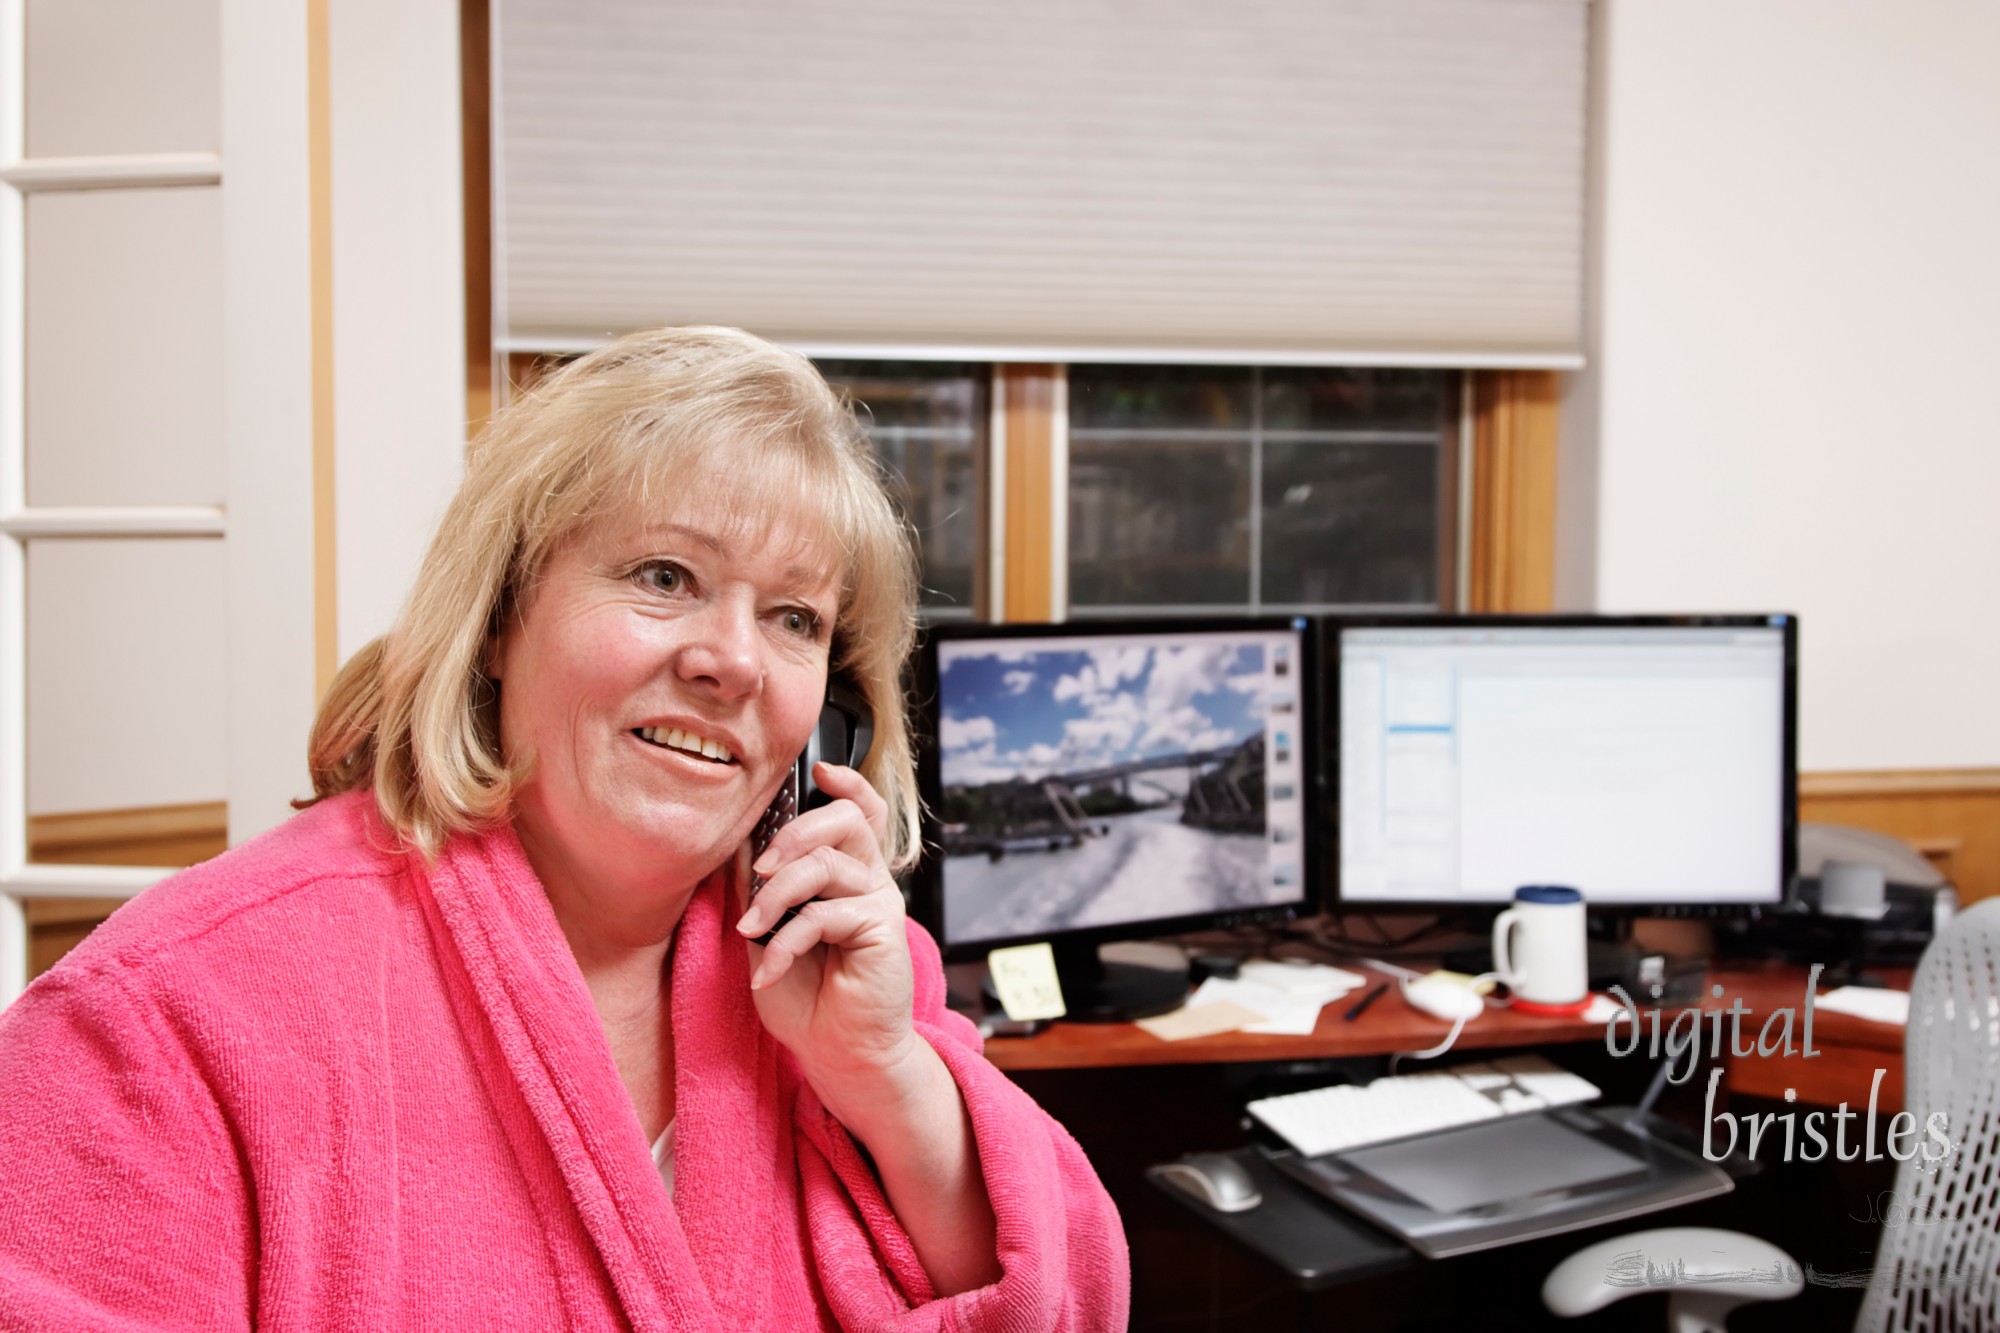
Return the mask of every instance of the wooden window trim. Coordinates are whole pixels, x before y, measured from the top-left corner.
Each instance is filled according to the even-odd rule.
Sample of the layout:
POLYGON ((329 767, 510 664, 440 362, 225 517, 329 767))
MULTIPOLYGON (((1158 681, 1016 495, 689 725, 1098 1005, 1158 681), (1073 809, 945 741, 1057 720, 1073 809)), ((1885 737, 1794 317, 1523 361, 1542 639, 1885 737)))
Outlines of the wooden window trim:
POLYGON ((1556 457, 1559 378, 1553 371, 1488 371, 1473 375, 1473 441, 1469 576, 1461 600, 1468 612, 1539 613, 1553 608, 1556 511, 1556 457))
POLYGON ((494 367, 492 309, 492 238, 490 60, 490 0, 461 0, 459 19, 461 86, 461 144, 463 164, 463 245, 466 300, 465 343, 467 440, 477 437, 494 411, 494 367))
POLYGON ((1005 437, 997 442, 1004 499, 1000 620, 1013 623, 1054 620, 1059 612, 1057 590, 1056 498, 1065 479, 1058 477, 1057 413, 1061 368, 1050 364, 1003 364, 995 367, 993 393, 1002 406, 1005 437))

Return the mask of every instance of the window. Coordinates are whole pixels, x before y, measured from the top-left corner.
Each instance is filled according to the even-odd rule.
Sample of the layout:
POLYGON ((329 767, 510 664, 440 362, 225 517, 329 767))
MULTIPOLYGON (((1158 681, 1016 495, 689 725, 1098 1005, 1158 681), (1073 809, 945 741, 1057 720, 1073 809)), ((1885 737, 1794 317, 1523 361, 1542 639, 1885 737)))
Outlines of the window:
POLYGON ((1078 613, 1189 609, 1309 610, 1339 607, 1433 608, 1450 604, 1455 526, 1458 374, 1439 370, 1075 365, 1068 371, 1069 607, 1078 613))
POLYGON ((876 451, 890 473, 894 496, 915 531, 919 547, 924 615, 931 619, 969 619, 974 615, 976 589, 982 580, 984 509, 980 483, 987 449, 989 367, 954 363, 826 361, 817 364, 830 383, 849 392, 876 451))
MULTIPOLYGON (((1457 605, 1455 570, 1460 372, 1432 369, 1076 365, 1068 368, 1068 606, 1080 614, 1450 608, 1457 605)), ((993 367, 980 363, 822 359, 815 362, 828 381, 849 394, 919 545, 922 614, 926 620, 969 620, 979 613, 987 568, 989 421, 993 367)), ((510 372, 524 386, 568 356, 515 356, 510 372)))

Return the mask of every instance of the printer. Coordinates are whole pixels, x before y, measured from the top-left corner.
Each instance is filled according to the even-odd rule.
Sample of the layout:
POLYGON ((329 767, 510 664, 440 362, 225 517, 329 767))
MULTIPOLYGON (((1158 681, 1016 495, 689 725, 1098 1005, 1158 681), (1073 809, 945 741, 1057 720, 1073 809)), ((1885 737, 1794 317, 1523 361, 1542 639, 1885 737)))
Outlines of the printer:
POLYGON ((1758 919, 1718 922, 1716 936, 1718 951, 1737 955, 1774 956, 1798 963, 1831 962, 1850 953, 1855 925, 1851 919, 1821 914, 1821 876, 1827 862, 1861 862, 1880 866, 1885 878, 1885 909, 1879 918, 1859 924, 1862 962, 1873 965, 1910 966, 1957 912, 1956 888, 1920 853, 1898 837, 1832 824, 1802 823, 1799 828, 1798 878, 1789 901, 1758 919))

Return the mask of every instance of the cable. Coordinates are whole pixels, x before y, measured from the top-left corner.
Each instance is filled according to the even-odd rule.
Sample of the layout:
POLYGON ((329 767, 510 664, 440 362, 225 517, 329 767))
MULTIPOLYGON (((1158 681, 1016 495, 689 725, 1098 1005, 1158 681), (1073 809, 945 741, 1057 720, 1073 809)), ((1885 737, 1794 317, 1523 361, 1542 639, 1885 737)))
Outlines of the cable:
POLYGON ((1451 929, 1458 916, 1448 913, 1424 918, 1421 923, 1399 935, 1392 936, 1384 927, 1376 914, 1359 915, 1323 913, 1318 916, 1292 924, 1290 931, 1335 954, 1363 948, 1392 951, 1407 948, 1426 938, 1451 929), (1348 923, 1356 920, 1366 922, 1374 939, 1363 939, 1347 930, 1348 923))
MULTIPOLYGON (((1446 1053, 1452 1048, 1464 1028, 1471 1018, 1479 1015, 1468 1015, 1456 1019, 1444 1040, 1436 1046, 1420 1051, 1396 1052, 1390 1056, 1389 1071, 1393 1077, 1403 1059, 1422 1060, 1433 1059, 1446 1053)), ((1475 977, 1464 985, 1477 996, 1480 984, 1501 979, 1502 973, 1488 972, 1475 977)), ((1394 969, 1404 974, 1404 985, 1408 984, 1411 975, 1408 969, 1394 969)), ((1480 996, 1482 1014, 1485 1006, 1484 997, 1480 996)), ((1383 966, 1370 960, 1372 965, 1383 966)))
POLYGON ((1395 1075, 1400 1064, 1404 1059, 1419 1060, 1432 1059, 1449 1051, 1469 1020, 1465 1017, 1459 1017, 1454 1023, 1445 1039, 1438 1045, 1422 1051, 1395 1052, 1390 1056, 1389 1071, 1391 1077, 1395 1075))

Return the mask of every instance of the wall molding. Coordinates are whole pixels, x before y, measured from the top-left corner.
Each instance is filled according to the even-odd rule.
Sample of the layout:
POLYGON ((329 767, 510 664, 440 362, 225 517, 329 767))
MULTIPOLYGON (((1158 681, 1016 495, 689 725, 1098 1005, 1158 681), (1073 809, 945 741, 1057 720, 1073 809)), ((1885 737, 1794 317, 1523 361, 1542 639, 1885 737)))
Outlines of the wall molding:
POLYGON ((24 507, 0 514, 0 533, 15 537, 81 538, 184 537, 223 537, 227 535, 227 512, 218 506, 146 506, 112 507, 67 506, 63 507, 24 507))
POLYGON ((1801 799, 1814 798, 1921 796, 1952 794, 1988 794, 2000 796, 2000 769, 1875 770, 1800 773, 1799 788, 1801 799))
POLYGON ((156 187, 192 187, 220 185, 222 178, 222 159, 216 153, 158 153, 152 154, 29 158, 0 169, 0 180, 23 192, 156 187))

